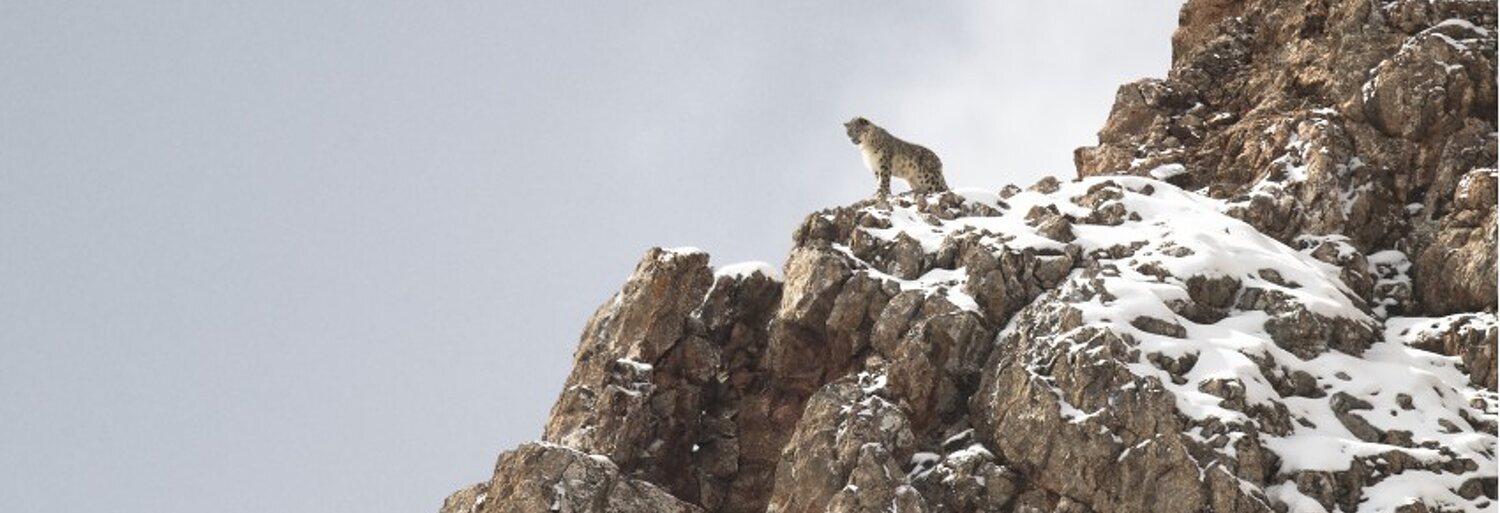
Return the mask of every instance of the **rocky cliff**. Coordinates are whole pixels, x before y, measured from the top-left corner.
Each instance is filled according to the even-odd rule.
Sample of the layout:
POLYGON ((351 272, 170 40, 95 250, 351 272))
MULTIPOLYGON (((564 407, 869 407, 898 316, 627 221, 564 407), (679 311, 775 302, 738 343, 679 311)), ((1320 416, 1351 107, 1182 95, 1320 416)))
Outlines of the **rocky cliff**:
POLYGON ((542 440, 503 453, 490 479, 449 496, 441 513, 562 512, 1220 512, 1493 511, 1496 503, 1496 4, 1464 1, 1192 1, 1183 6, 1169 77, 1123 85, 1097 145, 1076 151, 1079 179, 991 191, 964 190, 883 204, 861 203, 814 213, 794 232, 795 246, 781 270, 762 264, 714 266, 697 250, 651 250, 622 289, 588 321, 542 440))

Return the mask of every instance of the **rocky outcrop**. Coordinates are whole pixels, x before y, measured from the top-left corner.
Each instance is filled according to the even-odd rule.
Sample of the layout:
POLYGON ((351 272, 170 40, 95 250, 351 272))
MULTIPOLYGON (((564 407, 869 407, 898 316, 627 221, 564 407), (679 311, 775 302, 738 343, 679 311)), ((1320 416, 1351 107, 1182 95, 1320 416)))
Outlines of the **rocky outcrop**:
MULTIPOLYGON (((1475 507, 1491 499, 1495 408, 1492 372, 1471 370, 1494 360, 1494 314, 1384 321, 1366 296, 1410 265, 1384 254, 1354 259, 1339 238, 1293 248, 1224 213, 1234 207, 1151 179, 1122 177, 1037 186, 1005 196, 969 190, 932 196, 922 205, 897 197, 890 207, 862 204, 815 213, 802 226, 784 278, 765 266, 710 267, 705 253, 681 250, 649 251, 622 291, 591 319, 546 435, 557 461, 588 459, 601 479, 665 493, 703 511, 1268 511, 1303 503, 1334 511, 1426 472, 1475 507)), ((507 452, 475 511, 502 511, 523 497, 546 497, 566 467, 507 452)), ((580 487, 582 500, 604 493, 580 487)), ((460 493, 449 504, 475 503, 460 493)))
POLYGON ((1147 79, 1122 86, 1096 146, 1077 149, 1075 159, 1080 177, 1126 173, 1160 178, 1235 204, 1229 212, 1288 244, 1303 236, 1343 236, 1361 253, 1398 249, 1418 263, 1412 273, 1427 277, 1418 291, 1414 313, 1434 315, 1496 308, 1494 251, 1478 251, 1468 245, 1493 247, 1495 194, 1485 188, 1495 174, 1495 4, 1488 2, 1406 0, 1392 1, 1227 2, 1220 0, 1190 0, 1182 9, 1182 25, 1174 37, 1173 68, 1166 79, 1147 79))
MULTIPOLYGON (((702 509, 675 497, 653 484, 623 476, 619 468, 608 458, 601 455, 589 455, 570 448, 539 443, 528 443, 501 455, 495 470, 495 477, 476 499, 470 512, 525 513, 547 511, 574 513, 603 513, 633 511, 671 513, 702 513, 702 509)), ((468 503, 465 490, 452 497, 446 502, 460 505, 468 503)))
POLYGON ((575 356, 574 367, 548 422, 544 440, 608 458, 628 477, 654 482, 686 500, 713 507, 740 493, 738 486, 753 490, 766 487, 769 477, 752 477, 752 468, 774 468, 782 439, 768 422, 772 404, 764 401, 765 374, 759 367, 768 343, 768 323, 782 293, 775 270, 755 268, 715 275, 708 265, 708 255, 692 249, 668 250, 654 249, 645 256, 620 293, 604 305, 588 323, 575 356))
POLYGON ((455 492, 445 499, 438 513, 474 513, 481 510, 488 497, 489 482, 483 482, 468 487, 455 492))
POLYGON ((1494 392, 1497 388, 1496 364, 1497 360, 1497 337, 1500 333, 1494 312, 1480 312, 1454 315, 1432 319, 1402 319, 1391 323, 1391 329, 1399 332, 1393 335, 1406 338, 1411 346, 1438 354, 1458 356, 1473 385, 1487 388, 1494 392))
POLYGON ((1449 213, 1442 217, 1430 242, 1417 256, 1413 271, 1415 275, 1424 279, 1418 281, 1417 297, 1434 315, 1466 311, 1478 306, 1494 311, 1496 294, 1496 203, 1496 169, 1476 169, 1464 175, 1455 189, 1449 213))
POLYGON ((872 201, 815 212, 798 227, 784 267, 752 263, 716 267, 697 249, 651 249, 618 294, 602 305, 584 328, 570 373, 540 441, 503 453, 491 479, 450 496, 442 513, 529 511, 877 512, 1181 512, 1486 511, 1496 505, 1496 339, 1495 7, 1489 2, 1192 1, 1183 7, 1170 76, 1123 85, 1097 145, 1075 153, 1080 179, 872 201))

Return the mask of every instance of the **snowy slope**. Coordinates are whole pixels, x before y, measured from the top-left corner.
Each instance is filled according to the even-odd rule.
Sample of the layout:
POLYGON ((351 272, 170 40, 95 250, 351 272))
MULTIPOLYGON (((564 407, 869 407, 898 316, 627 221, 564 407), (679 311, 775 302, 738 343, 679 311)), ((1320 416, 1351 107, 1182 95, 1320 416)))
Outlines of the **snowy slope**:
MULTIPOLYGON (((956 191, 966 205, 954 211, 992 211, 998 215, 940 218, 900 202, 889 210, 869 205, 863 213, 884 221, 861 230, 886 243, 915 239, 925 253, 937 253, 954 238, 975 235, 996 253, 1080 251, 1090 263, 1074 269, 1060 288, 1037 299, 1028 309, 1065 307, 1082 315, 1078 325, 1041 341, 1066 354, 1100 350, 1081 339, 1102 329, 1124 337, 1134 358, 1096 364, 1121 364, 1142 383, 1169 391, 1186 428, 1181 434, 1212 449, 1221 468, 1234 468, 1244 436, 1275 457, 1274 473, 1263 483, 1240 480, 1256 496, 1299 513, 1326 510, 1298 489, 1300 476, 1366 473, 1360 511, 1389 511, 1415 500, 1457 511, 1492 511, 1493 505, 1475 488, 1496 476, 1496 394, 1471 386, 1456 359, 1412 347, 1413 335, 1438 320, 1409 318, 1380 319, 1340 281, 1341 268, 1284 245, 1224 213, 1226 204, 1149 178, 1117 177, 1065 183, 1052 192, 1024 191, 1005 198, 983 191, 956 191), (1197 310, 1189 283, 1232 283, 1233 295, 1213 313, 1197 310), (1044 234, 1048 213, 1070 220, 1059 241, 1044 234)), ((978 310, 964 269, 933 269, 911 279, 901 279, 858 257, 848 246, 835 245, 867 274, 945 300, 964 310, 978 310)), ((1059 389, 1057 415, 1074 424, 1097 421, 1105 435, 1119 441, 1105 407, 1094 411, 1067 402, 1070 391, 1059 389)), ((1002 348, 1022 323, 1035 321, 1024 312, 1013 317, 999 338, 1002 348)), ((1046 330, 1028 325, 1030 335, 1046 330)))

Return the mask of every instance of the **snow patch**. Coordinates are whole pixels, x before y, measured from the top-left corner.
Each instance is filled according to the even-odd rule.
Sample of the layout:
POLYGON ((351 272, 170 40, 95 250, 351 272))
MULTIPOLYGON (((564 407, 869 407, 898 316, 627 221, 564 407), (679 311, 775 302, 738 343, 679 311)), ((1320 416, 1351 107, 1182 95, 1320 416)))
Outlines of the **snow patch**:
POLYGON ((750 261, 726 265, 717 268, 714 272, 715 278, 728 277, 734 279, 745 279, 758 274, 779 282, 784 282, 784 277, 779 269, 766 262, 760 261, 750 261))
POLYGON ((1187 173, 1187 169, 1183 164, 1176 163, 1158 166, 1147 173, 1152 177, 1161 180, 1166 180, 1187 173))

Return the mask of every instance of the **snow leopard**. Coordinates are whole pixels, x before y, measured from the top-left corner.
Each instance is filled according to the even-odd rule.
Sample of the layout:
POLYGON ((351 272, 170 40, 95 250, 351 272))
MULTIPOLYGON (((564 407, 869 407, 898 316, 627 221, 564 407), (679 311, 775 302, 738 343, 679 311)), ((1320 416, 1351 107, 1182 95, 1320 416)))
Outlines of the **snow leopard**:
POLYGON ((857 117, 844 124, 851 141, 860 148, 865 164, 876 176, 878 181, 877 198, 884 200, 890 195, 890 179, 893 175, 906 181, 919 198, 927 193, 947 191, 948 187, 942 173, 942 164, 936 154, 927 148, 901 140, 863 117, 857 117))

